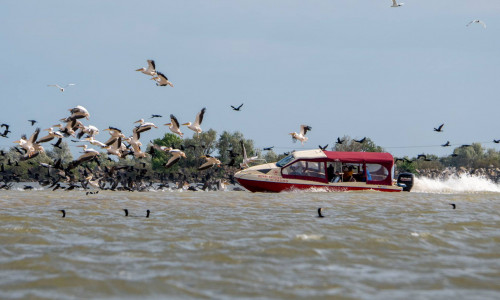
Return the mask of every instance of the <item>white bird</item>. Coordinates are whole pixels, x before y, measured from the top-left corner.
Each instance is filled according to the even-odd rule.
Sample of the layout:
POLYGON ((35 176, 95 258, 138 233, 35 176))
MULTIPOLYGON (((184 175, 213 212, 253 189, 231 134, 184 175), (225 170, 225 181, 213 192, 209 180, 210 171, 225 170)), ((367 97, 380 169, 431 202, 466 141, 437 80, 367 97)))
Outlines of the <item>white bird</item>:
POLYGON ((220 166, 221 164, 220 160, 217 159, 217 158, 207 155, 201 157, 206 159, 206 162, 199 167, 198 169, 199 171, 207 169, 212 167, 216 165, 220 166))
POLYGON ((115 143, 118 138, 125 138, 125 137, 121 131, 121 130, 118 129, 113 127, 109 127, 109 128, 103 130, 105 131, 109 131, 110 135, 111 135, 109 139, 103 144, 106 144, 108 146, 113 145, 111 144, 115 143))
POLYGON ((470 25, 475 23, 480 24, 485 28, 486 28, 486 25, 483 21, 479 20, 474 20, 470 22, 465 26, 470 26, 470 25))
POLYGON ((51 84, 47 86, 50 86, 56 87, 62 92, 64 92, 65 88, 67 88, 67 87, 75 85, 74 83, 69 83, 71 84, 68 84, 63 87, 62 87, 57 84, 51 84))
POLYGON ((179 122, 178 121, 176 117, 172 114, 170 116, 171 122, 163 125, 169 126, 169 128, 174 134, 178 134, 179 136, 183 137, 183 133, 180 130, 179 122))
POLYGON ((309 126, 305 125, 301 125, 301 129, 299 133, 294 132, 290 133, 289 133, 294 141, 298 140, 301 141, 301 142, 303 146, 304 142, 308 140, 308 137, 305 136, 308 130, 309 132, 312 128, 309 126))
POLYGON ((141 148, 142 144, 139 139, 140 139, 140 132, 138 131, 138 127, 137 127, 133 129, 133 136, 125 139, 131 146, 133 150, 135 158, 147 157, 145 152, 142 152, 141 148))
POLYGON ((399 7, 405 4, 403 3, 397 3, 396 0, 392 0, 393 5, 390 7, 399 7))
POLYGON ((22 135, 21 139, 17 141, 12 142, 14 143, 18 143, 20 147, 24 149, 28 158, 38 154, 38 152, 43 152, 43 147, 42 149, 41 147, 42 151, 39 151, 41 146, 39 144, 35 145, 40 131, 40 128, 37 128, 34 133, 33 133, 29 139, 26 138, 26 135, 22 135))
POLYGON ((106 144, 101 142, 97 140, 95 140, 94 136, 91 136, 85 139, 84 140, 84 141, 88 141, 90 144, 101 147, 102 148, 108 147, 107 146, 106 144))
POLYGON ((158 128, 154 123, 150 122, 145 122, 144 119, 141 119, 133 123, 141 123, 133 130, 137 130, 138 133, 144 132, 149 130, 152 128, 158 128))
POLYGON ((81 139, 84 134, 87 134, 87 137, 95 137, 95 135, 99 134, 99 129, 93 125, 85 126, 81 123, 77 125, 80 130, 79 134, 78 132, 77 138, 81 139))
POLYGON ((186 158, 186 156, 184 152, 178 149, 172 149, 168 150, 171 155, 172 153, 172 157, 167 161, 167 163, 163 166, 168 169, 169 168, 179 161, 182 157, 186 158))
POLYGON ((148 64, 148 66, 147 68, 143 68, 145 67, 136 70, 136 71, 140 71, 144 74, 152 76, 156 76, 157 74, 155 67, 155 63, 154 60, 147 60, 148 64))
POLYGON ((94 159, 95 157, 99 155, 99 152, 96 150, 91 148, 87 148, 87 145, 79 145, 76 147, 82 147, 83 149, 83 154, 77 159, 73 161, 68 165, 68 169, 72 169, 73 168, 84 162, 94 159))
POLYGON ((171 87, 175 87, 174 86, 163 73, 159 72, 157 72, 157 76, 152 78, 153 81, 154 79, 157 83, 155 84, 158 86, 163 86, 170 85, 171 87))
POLYGON ((74 108, 68 110, 73 114, 67 119, 76 119, 85 118, 88 120, 90 115, 89 114, 89 113, 85 107, 79 105, 74 108))
POLYGON ((188 122, 181 125, 185 125, 190 129, 197 133, 198 138, 199 136, 199 135, 202 131, 201 126, 200 126, 203 120, 204 114, 206 110, 206 108, 203 108, 197 115, 195 120, 193 124, 190 122, 188 122))
POLYGON ((58 131, 53 131, 53 128, 48 128, 50 129, 43 129, 48 131, 48 135, 39 139, 37 142, 37 143, 41 143, 48 142, 57 137, 58 138, 62 138, 64 137, 63 134, 58 131))
POLYGON ((241 140, 240 143, 242 148, 243 156, 243 161, 240 165, 241 168, 247 168, 249 167, 249 163, 255 161, 260 160, 264 160, 257 157, 259 156, 247 157, 246 148, 245 148, 243 140, 241 140))

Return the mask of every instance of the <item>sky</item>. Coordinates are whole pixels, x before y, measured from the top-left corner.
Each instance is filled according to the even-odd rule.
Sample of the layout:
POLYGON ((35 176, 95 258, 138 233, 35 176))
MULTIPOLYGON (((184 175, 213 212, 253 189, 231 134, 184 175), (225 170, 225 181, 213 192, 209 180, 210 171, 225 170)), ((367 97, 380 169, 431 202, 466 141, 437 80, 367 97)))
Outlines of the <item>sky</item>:
MULTIPOLYGON (((415 156, 421 152, 443 156, 451 153, 454 147, 439 147, 447 141, 456 146, 480 141, 484 147, 500 150, 500 145, 491 141, 500 138, 498 118, 500 77, 500 1, 486 0, 407 0, 402 7, 391 8, 391 0, 340 0, 210 1, 205 0, 179 1, 28 1, 19 0, 0 2, 0 39, 2 46, 0 77, 0 123, 11 124, 10 138, 0 138, 0 149, 9 147, 24 134, 30 135, 36 127, 48 128, 69 115, 68 109, 80 104, 89 110, 91 118, 83 124, 97 126, 102 132, 95 138, 104 142, 110 136, 101 130, 111 126, 120 128, 130 136, 135 121, 156 114, 163 115, 162 119, 149 119, 160 127, 142 135, 143 144, 168 132, 169 115, 173 114, 182 122, 192 121, 203 106, 207 108, 202 127, 206 130, 212 128, 219 133, 240 131, 259 148, 275 146, 275 152, 311 149, 328 144, 330 149, 336 139, 345 135, 358 139, 366 136, 395 156, 415 156), (147 65, 146 59, 155 59, 157 70, 166 75, 175 87, 157 87, 148 76, 134 70, 147 65), (298 131, 301 123, 312 127, 305 145, 294 143, 288 133, 298 131), (63 93, 47 84, 76 83, 63 93), (487 29, 478 24, 466 25, 476 18, 486 23, 487 29), (239 113, 230 108, 245 103, 239 113), (443 133, 432 130, 443 123, 443 133), (31 128, 29 118, 40 122, 31 128)), ((194 133, 184 127, 185 136, 191 137, 194 133)))

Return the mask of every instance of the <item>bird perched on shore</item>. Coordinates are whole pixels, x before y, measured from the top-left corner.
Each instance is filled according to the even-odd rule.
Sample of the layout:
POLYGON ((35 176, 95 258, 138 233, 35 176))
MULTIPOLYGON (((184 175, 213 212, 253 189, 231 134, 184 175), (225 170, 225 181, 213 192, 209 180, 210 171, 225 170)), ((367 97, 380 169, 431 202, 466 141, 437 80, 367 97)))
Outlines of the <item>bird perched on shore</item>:
POLYGON ((155 80, 157 86, 165 86, 170 85, 168 86, 174 87, 174 86, 163 73, 159 72, 157 72, 157 76, 153 77, 152 80, 155 80))
POLYGON ((231 104, 231 108, 235 111, 240 111, 240 110, 244 103, 243 103, 237 107, 236 107, 232 105, 231 104))
POLYGON ((482 21, 477 19, 472 21, 471 21, 465 26, 470 26, 472 24, 480 24, 485 28, 486 28, 486 24, 482 21))
POLYGON ((197 115, 195 120, 193 124, 190 122, 188 122, 181 125, 183 125, 187 126, 187 127, 195 132, 196 132, 198 138, 199 136, 199 135, 202 131, 201 126, 200 126, 203 120, 204 114, 206 110, 206 108, 203 108, 197 115))
POLYGON ((301 141, 302 146, 308 139, 309 138, 305 136, 307 132, 311 130, 312 129, 310 126, 306 125, 301 125, 300 128, 300 132, 298 133, 295 132, 289 133, 292 137, 292 140, 295 142, 297 140, 301 141))
POLYGON ((393 3, 391 7, 399 7, 404 5, 404 3, 397 3, 396 0, 392 0, 392 4, 393 3))
POLYGON ((444 123, 442 124, 437 128, 434 128, 434 131, 438 132, 442 132, 442 129, 444 125, 444 123))
POLYGON ((155 63, 154 60, 147 60, 148 66, 147 68, 143 68, 145 67, 135 70, 138 71, 139 71, 144 74, 151 76, 156 76, 157 74, 155 67, 155 63))
POLYGON ((178 134, 179 136, 183 137, 183 133, 180 130, 180 124, 177 119, 172 113, 170 116, 171 122, 163 125, 168 126, 169 126, 169 128, 174 134, 178 134))

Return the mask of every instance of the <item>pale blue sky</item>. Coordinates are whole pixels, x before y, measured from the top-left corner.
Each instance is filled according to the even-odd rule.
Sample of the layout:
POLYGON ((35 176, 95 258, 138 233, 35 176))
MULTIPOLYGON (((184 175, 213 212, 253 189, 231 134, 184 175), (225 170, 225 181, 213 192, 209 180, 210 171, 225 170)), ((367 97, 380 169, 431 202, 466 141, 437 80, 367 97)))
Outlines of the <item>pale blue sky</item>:
MULTIPOLYGON (((390 8, 391 0, 297 1, 40 1, 1 1, 0 20, 0 39, 2 46, 0 85, 2 93, 0 123, 12 124, 10 139, 0 138, 0 149, 9 146, 24 133, 31 134, 34 129, 26 120, 37 119, 41 128, 48 128, 67 115, 69 108, 82 104, 90 111, 91 120, 83 122, 103 129, 110 125, 118 127, 130 134, 134 121, 159 113, 165 118, 152 120, 158 125, 166 123, 171 112, 182 122, 192 121, 201 107, 208 107, 202 128, 241 132, 259 147, 275 146, 277 152, 314 148, 318 145, 332 144, 338 136, 348 135, 354 138, 369 137, 395 156, 416 155, 423 152, 444 155, 450 152, 451 148, 410 146, 440 145, 448 140, 453 144, 485 142, 484 146, 500 149, 492 140, 500 138, 498 121, 500 77, 500 1, 475 0, 405 1, 404 7, 390 8), (133 70, 146 66, 146 59, 155 59, 158 70, 166 74, 176 87, 156 87, 149 77, 133 70), (289 132, 298 131, 300 124, 309 124, 313 129, 305 146, 292 143, 289 132), (46 84, 77 83, 62 93, 46 84), (466 23, 479 18, 487 24, 486 30, 478 24, 466 28, 466 23), (233 112, 229 106, 245 103, 241 112, 233 112), (433 128, 444 122, 444 133, 434 133, 433 128)), ((166 125, 143 135, 143 143, 169 132, 166 125)), ((107 140, 108 134, 103 132, 96 139, 107 140)), ((190 137, 193 133, 184 127, 185 134, 190 137)))

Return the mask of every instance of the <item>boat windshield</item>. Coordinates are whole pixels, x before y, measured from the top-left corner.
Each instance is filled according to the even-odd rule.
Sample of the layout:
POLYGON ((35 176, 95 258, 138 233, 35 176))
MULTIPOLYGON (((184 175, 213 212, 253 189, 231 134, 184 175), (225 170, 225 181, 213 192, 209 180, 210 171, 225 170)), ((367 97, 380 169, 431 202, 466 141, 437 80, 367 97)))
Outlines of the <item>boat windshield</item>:
POLYGON ((294 159, 293 155, 290 155, 286 157, 277 162, 276 165, 279 167, 283 167, 293 160, 294 159))

